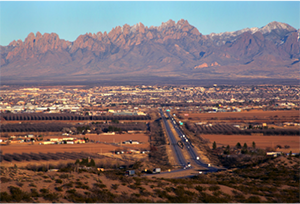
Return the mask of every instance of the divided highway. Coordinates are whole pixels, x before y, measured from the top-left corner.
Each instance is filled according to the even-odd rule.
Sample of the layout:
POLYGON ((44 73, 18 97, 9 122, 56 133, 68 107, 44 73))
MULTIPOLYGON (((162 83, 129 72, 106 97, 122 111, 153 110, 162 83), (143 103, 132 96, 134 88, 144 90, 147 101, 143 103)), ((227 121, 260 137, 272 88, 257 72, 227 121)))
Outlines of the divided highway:
MULTIPOLYGON (((188 139, 183 133, 177 124, 175 120, 171 115, 170 112, 166 111, 166 112, 168 116, 171 121, 171 122, 178 134, 181 139, 181 140, 184 144, 184 148, 186 148, 189 153, 191 158, 193 159, 196 164, 202 167, 204 167, 208 169, 208 172, 215 172, 219 170, 218 168, 213 167, 208 164, 204 163, 200 158, 195 151, 193 146, 188 139), (199 157, 199 160, 196 158, 199 157)), ((166 127, 168 127, 170 131, 170 128, 170 127, 166 125, 166 127)), ((163 117, 162 111, 161 109, 161 114, 163 117)), ((164 121, 166 121, 165 117, 164 116, 164 121)), ((171 133, 174 139, 175 139, 172 133, 171 133)), ((176 144, 176 139, 174 143, 176 144)), ((164 123, 166 124, 166 122, 164 123)), ((173 144, 173 141, 172 142, 173 144)))
POLYGON ((187 165, 187 163, 181 151, 179 145, 178 147, 177 142, 175 138, 167 121, 161 109, 160 110, 160 114, 166 128, 167 133, 170 139, 170 143, 171 147, 173 150, 176 156, 176 158, 179 164, 183 167, 187 165))

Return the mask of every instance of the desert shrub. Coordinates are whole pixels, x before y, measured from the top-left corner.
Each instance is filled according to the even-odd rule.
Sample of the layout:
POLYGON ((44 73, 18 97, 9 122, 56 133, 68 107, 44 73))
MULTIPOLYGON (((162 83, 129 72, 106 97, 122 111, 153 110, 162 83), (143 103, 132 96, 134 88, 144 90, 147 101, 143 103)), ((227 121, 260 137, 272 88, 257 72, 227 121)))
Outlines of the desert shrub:
POLYGON ((198 202, 209 203, 226 203, 231 202, 227 199, 222 197, 219 197, 212 195, 207 194, 202 192, 198 202))
POLYGON ((24 184, 20 182, 16 182, 16 186, 17 185, 20 187, 22 187, 24 184))
POLYGON ((1 177, 1 179, 0 177, 1 183, 5 183, 10 181, 10 179, 5 177, 1 177))
POLYGON ((79 181, 75 182, 76 186, 75 185, 76 188, 89 189, 89 186, 83 184, 82 182, 79 181))
POLYGON ((53 182, 52 181, 48 179, 49 180, 44 180, 44 182, 49 183, 53 182))
POLYGON ((168 197, 168 193, 165 191, 158 189, 154 189, 155 194, 159 197, 162 198, 167 198, 168 197))
POLYGON ((62 174, 58 177, 62 179, 69 178, 69 175, 67 174, 62 174))
POLYGON ((245 203, 260 203, 260 198, 257 196, 251 196, 245 200, 245 203))
POLYGON ((71 194, 75 194, 76 193, 76 189, 69 189, 71 190, 67 190, 66 192, 71 194))
POLYGON ((3 202, 12 202, 12 196, 10 195, 6 192, 0 192, 0 201, 3 202))
POLYGON ((62 187, 55 187, 55 190, 58 191, 63 191, 62 187))
POLYGON ((57 182, 55 183, 60 183, 61 185, 62 181, 63 180, 59 179, 54 180, 57 182))
POLYGON ((141 179, 139 178, 134 178, 135 182, 136 181, 135 185, 141 185, 141 179))
POLYGON ((214 196, 218 197, 221 193, 221 191, 214 191, 213 194, 214 196))
POLYGON ((173 190, 173 188, 171 187, 167 187, 164 189, 168 192, 174 191, 173 190))
POLYGON ((95 186, 99 188, 106 188, 106 185, 101 183, 94 183, 94 187, 95 186))
POLYGON ((9 186, 10 194, 11 192, 12 201, 14 201, 19 202, 23 200, 27 202, 33 201, 32 200, 31 196, 27 192, 23 192, 22 190, 17 187, 11 186, 9 186))
POLYGON ((138 186, 134 184, 133 185, 129 185, 128 187, 134 190, 138 188, 138 186))
POLYGON ((194 188, 198 191, 201 192, 206 190, 206 188, 198 185, 194 188))
POLYGON ((220 187, 216 185, 213 185, 208 188, 210 191, 216 191, 220 189, 220 187))
POLYGON ((47 194, 46 194, 42 197, 46 200, 48 200, 53 202, 54 201, 58 201, 59 197, 60 196, 56 193, 49 193, 47 194))
POLYGON ((29 186, 32 187, 36 187, 36 186, 34 183, 30 183, 29 186))
POLYGON ((69 188, 73 187, 73 182, 72 181, 70 182, 63 185, 63 186, 69 188))
POLYGON ((151 196, 151 193, 145 190, 140 190, 140 195, 146 197, 151 196))
POLYGON ((134 193, 130 195, 138 197, 142 196, 140 195, 142 194, 134 193))
POLYGON ((33 188, 32 190, 31 188, 31 196, 34 197, 39 197, 40 196, 37 190, 38 189, 33 188))
POLYGON ((117 190, 119 186, 119 184, 112 184, 111 187, 112 189, 117 190))
POLYGON ((44 188, 39 190, 41 191, 40 192, 44 194, 49 193, 49 190, 44 188))
POLYGON ((125 176, 120 176, 119 179, 121 182, 128 183, 129 184, 133 182, 133 178, 125 176))

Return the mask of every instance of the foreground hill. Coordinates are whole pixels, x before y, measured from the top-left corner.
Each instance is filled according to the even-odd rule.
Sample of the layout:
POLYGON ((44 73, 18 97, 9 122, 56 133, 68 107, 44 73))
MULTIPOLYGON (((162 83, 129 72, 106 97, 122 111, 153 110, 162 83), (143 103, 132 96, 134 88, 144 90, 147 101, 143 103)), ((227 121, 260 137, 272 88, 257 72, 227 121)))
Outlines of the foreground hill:
MULTIPOLYGON (((10 168, 0 167, 1 184, 0 197, 0 202, 41 202, 46 203, 59 202, 68 203, 72 202, 77 203, 93 203, 97 202, 116 203, 144 203, 148 202, 153 203, 157 202, 184 203, 255 203, 263 202, 272 203, 295 203, 299 202, 299 158, 293 157, 281 157, 277 158, 262 158, 255 163, 248 165, 244 165, 243 168, 209 174, 204 174, 190 178, 172 179, 167 179, 151 177, 146 177, 137 175, 133 177, 128 176, 124 176, 125 171, 115 169, 107 170, 100 172, 95 169, 73 171, 72 163, 62 164, 59 172, 45 172, 41 171, 37 172, 20 168, 16 165, 10 168)), ((26 168, 46 169, 46 166, 37 166, 33 165, 26 168)))
POLYGON ((116 27, 109 32, 81 35, 73 42, 63 40, 55 33, 48 34, 30 33, 24 42, 20 40, 11 42, 8 46, 0 46, 1 52, 1 77, 3 81, 16 80, 34 80, 43 81, 48 79, 62 81, 110 79, 124 79, 130 80, 139 78, 164 77, 174 77, 180 79, 208 79, 225 78, 229 79, 258 78, 278 78, 285 79, 298 78, 299 62, 299 31, 285 23, 272 22, 261 28, 248 28, 238 31, 207 35, 203 35, 185 20, 181 20, 176 23, 170 20, 157 27, 152 26, 149 28, 140 23, 133 26, 125 25, 116 27))

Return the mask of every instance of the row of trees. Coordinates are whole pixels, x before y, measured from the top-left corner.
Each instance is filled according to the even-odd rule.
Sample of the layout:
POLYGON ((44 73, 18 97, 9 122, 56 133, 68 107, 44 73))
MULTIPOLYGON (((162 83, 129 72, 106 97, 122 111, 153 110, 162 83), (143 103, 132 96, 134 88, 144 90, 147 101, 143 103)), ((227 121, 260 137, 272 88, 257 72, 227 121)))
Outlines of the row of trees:
POLYGON ((86 125, 86 126, 79 125, 75 125, 75 126, 70 124, 64 123, 52 122, 54 123, 35 123, 9 124, 1 125, 0 128, 0 132, 40 132, 67 132, 80 133, 87 132, 87 130, 89 130, 93 133, 97 133, 113 131, 123 131, 134 130, 145 131, 147 128, 147 124, 144 122, 122 123, 115 123, 107 124, 107 123, 86 125))
MULTIPOLYGON (((244 143, 243 147, 240 143, 241 142, 238 142, 235 147, 236 149, 241 150, 241 153, 244 154, 248 153, 248 147, 247 143, 244 143)), ((231 151, 230 145, 227 145, 225 149, 224 150, 224 154, 228 154, 226 155, 230 154, 230 149, 231 151)), ((214 151, 217 147, 216 143, 214 140, 212 147, 212 148, 214 151)), ((253 140, 252 144, 252 148, 255 149, 256 149, 256 144, 253 140)))
MULTIPOLYGON (((146 123, 144 122, 133 122, 131 123, 108 123, 110 124, 104 123, 95 123, 90 125, 84 126, 78 126, 76 127, 77 131, 77 133, 85 133, 88 131, 92 133, 96 133, 99 134, 103 132, 114 132, 131 131, 146 131, 148 127, 146 123)), ((70 130, 73 132, 74 132, 72 128, 65 128, 64 127, 63 132, 69 132, 70 130)))
POLYGON ((217 124, 212 126, 202 125, 197 125, 197 128, 200 133, 209 133, 209 132, 217 134, 222 134, 232 132, 239 132, 240 129, 231 125, 225 124, 217 124))
POLYGON ((36 123, 30 124, 32 123, 13 124, 5 124, 0 126, 0 132, 41 132, 59 132, 65 127, 71 128, 72 124, 56 123, 52 122, 54 123, 36 123))
POLYGON ((193 124, 189 124, 185 126, 191 130, 191 131, 195 132, 197 131, 202 134, 221 134, 230 135, 237 134, 246 135, 250 135, 254 133, 261 133, 264 135, 300 135, 300 134, 299 130, 289 129, 248 129, 242 130, 236 127, 226 124, 219 124, 210 126, 202 125, 198 125, 196 126, 197 130, 194 129, 196 128, 191 125, 193 124))
POLYGON ((3 114, 2 116, 5 120, 10 121, 15 121, 15 120, 19 121, 23 121, 23 120, 27 121, 36 120, 151 120, 151 117, 147 115, 148 116, 136 115, 131 116, 115 115, 94 116, 84 116, 75 114, 61 113, 63 114, 51 113, 47 114, 41 113, 28 113, 14 114, 10 113, 8 114, 3 114))
POLYGON ((58 152, 56 153, 28 153, 16 154, 18 153, 10 154, 7 153, 3 155, 1 153, 0 156, 0 161, 2 162, 3 160, 11 162, 12 160, 19 161, 29 161, 34 160, 38 161, 43 160, 49 161, 47 160, 57 160, 74 159, 89 158, 87 157, 94 158, 100 158, 101 156, 96 154, 92 154, 81 152, 82 153, 74 152, 68 152, 60 153, 62 152, 58 152))
POLYGON ((140 122, 136 122, 138 123, 119 123, 103 124, 97 124, 93 126, 97 128, 97 129, 101 129, 103 132, 107 132, 107 129, 111 128, 109 127, 114 127, 119 129, 123 131, 135 130, 146 131, 147 129, 148 128, 146 123, 140 122))

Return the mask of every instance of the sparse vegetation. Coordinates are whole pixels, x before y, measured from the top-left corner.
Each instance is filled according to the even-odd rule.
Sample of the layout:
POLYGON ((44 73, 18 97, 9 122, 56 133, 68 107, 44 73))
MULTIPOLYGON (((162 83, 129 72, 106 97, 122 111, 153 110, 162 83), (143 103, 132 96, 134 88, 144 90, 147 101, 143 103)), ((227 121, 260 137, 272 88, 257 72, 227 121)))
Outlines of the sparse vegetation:
MULTIPOLYGON (((145 169, 151 170, 153 165, 161 167, 163 171, 171 167, 166 153, 166 143, 160 120, 154 120, 139 129, 147 130, 149 135, 151 151, 148 158, 143 160, 126 160, 126 157, 120 157, 127 162, 119 160, 112 164, 110 160, 98 162, 96 158, 91 158, 88 154, 79 153, 43 154, 45 153, 22 155, 6 155, 9 161, 32 158, 35 162, 43 160, 51 162, 56 157, 73 158, 72 162, 66 162, 56 165, 28 165, 25 169, 39 172, 26 175, 20 165, 7 169, 6 173, 1 169, 1 182, 10 188, 0 193, 1 202, 41 202, 41 198, 48 202, 75 202, 79 203, 94 202, 111 202, 120 203, 129 202, 169 202, 192 203, 219 202, 226 203, 231 202, 235 203, 248 202, 272 202, 290 203, 299 202, 299 158, 291 155, 287 157, 267 158, 263 150, 256 148, 255 142, 242 145, 237 141, 232 144, 217 147, 216 140, 211 146, 211 142, 200 137, 199 127, 192 123, 186 122, 183 128, 189 129, 187 136, 194 145, 201 146, 201 150, 208 154, 209 159, 218 158, 218 162, 229 169, 224 171, 199 175, 191 178, 177 179, 164 179, 152 177, 142 177, 145 169), (125 171, 133 168, 136 172, 135 176, 125 176, 125 171), (46 172, 50 168, 58 168, 59 172, 46 172), (96 168, 85 168, 88 167, 100 167, 106 170, 100 173, 96 168), (125 188, 126 193, 122 192, 125 188)), ((72 128, 79 132, 90 130, 95 132, 120 131, 127 127, 120 121, 114 118, 111 124, 105 126, 99 122, 95 122, 90 125, 82 125, 72 128)), ((238 134, 232 129, 228 129, 226 134, 238 134)), ((69 132, 72 127, 64 127, 64 132, 69 132)), ((252 127, 251 131, 267 131, 267 129, 257 130, 252 127)), ((207 129, 207 131, 217 131, 217 129, 207 129)), ((283 145, 279 145, 281 149, 286 147, 283 145)), ((92 140, 85 138, 88 143, 92 140)), ((213 120, 220 120, 216 116, 213 120)))
MULTIPOLYGON (((159 199, 160 202, 191 202, 195 203, 210 202, 287 202, 289 203, 298 202, 299 198, 298 192, 299 182, 299 177, 298 173, 299 161, 299 157, 288 157, 270 158, 263 156, 258 158, 250 155, 246 159, 234 161, 237 166, 244 167, 235 169, 231 173, 227 171, 196 176, 192 178, 178 179, 164 179, 132 177, 124 176, 124 171, 118 170, 104 172, 104 174, 99 177, 92 173, 78 174, 58 173, 53 180, 56 185, 61 183, 61 186, 55 186, 51 189, 36 187, 31 189, 30 192, 26 192, 21 189, 13 186, 9 186, 9 192, 1 192, 1 202, 30 202, 37 201, 41 197, 46 200, 52 202, 59 202, 62 197, 70 202, 150 202, 151 198, 159 199), (109 189, 119 191, 121 184, 123 188, 133 189, 133 192, 127 195, 109 192, 109 189), (222 186, 226 186, 232 191, 232 195, 229 195, 224 192, 222 186), (84 181, 86 175, 93 180, 94 183, 89 184, 90 181, 84 181), (103 175, 113 183, 103 183, 103 175), (114 183, 116 181, 122 182, 120 184, 114 183), (151 190, 147 191, 147 184, 151 190), (67 193, 63 196, 64 191, 67 193), (283 190, 281 186, 285 186, 283 190)), ((43 175, 35 175, 39 177, 47 176, 50 178, 54 178, 45 172, 43 175)), ((13 184, 17 184, 17 181, 7 181, 13 184)), ((32 176, 32 181, 36 178, 32 176)))

